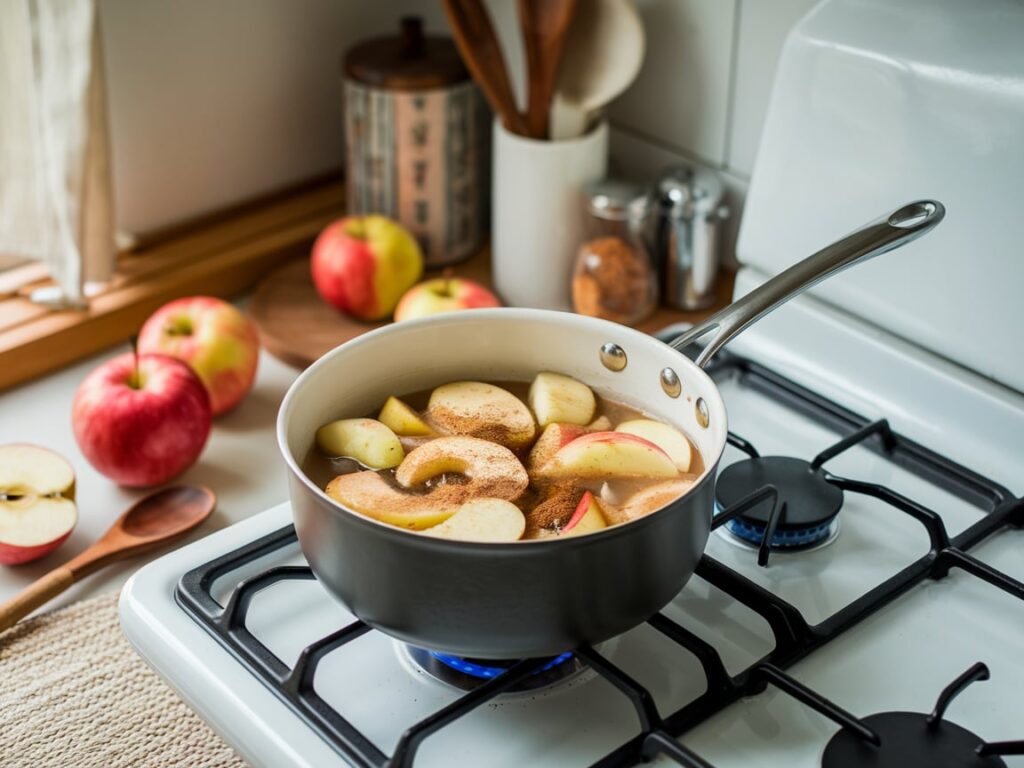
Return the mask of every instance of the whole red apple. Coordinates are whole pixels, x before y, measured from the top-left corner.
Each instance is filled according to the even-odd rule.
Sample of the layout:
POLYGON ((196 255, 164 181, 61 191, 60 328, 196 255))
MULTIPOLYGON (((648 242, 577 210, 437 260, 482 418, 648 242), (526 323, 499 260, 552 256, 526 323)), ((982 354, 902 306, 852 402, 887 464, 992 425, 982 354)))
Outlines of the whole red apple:
POLYGON ((380 215, 349 216, 333 223, 323 230, 314 244, 311 257, 312 280, 321 297, 340 311, 364 320, 380 320, 390 315, 401 297, 422 275, 423 259, 419 245, 413 236, 397 222, 380 215))
POLYGON ((163 355, 140 355, 137 359, 130 352, 107 362, 89 374, 79 387, 73 403, 72 420, 75 437, 84 455, 99 472, 123 486, 147 486, 163 482, 182 472, 196 460, 204 447, 211 428, 211 409, 206 389, 189 367, 177 359, 163 355))
POLYGON ((232 304, 214 297, 198 296, 175 300, 158 309, 144 324, 138 338, 139 354, 165 354, 185 362, 197 375, 207 389, 213 415, 218 415, 236 406, 252 388, 255 379, 259 356, 259 338, 254 323, 232 304))
POLYGON ((394 313, 394 318, 396 322, 457 310, 501 306, 499 299, 486 288, 470 280, 459 278, 441 277, 427 280, 415 286, 403 295, 394 313))

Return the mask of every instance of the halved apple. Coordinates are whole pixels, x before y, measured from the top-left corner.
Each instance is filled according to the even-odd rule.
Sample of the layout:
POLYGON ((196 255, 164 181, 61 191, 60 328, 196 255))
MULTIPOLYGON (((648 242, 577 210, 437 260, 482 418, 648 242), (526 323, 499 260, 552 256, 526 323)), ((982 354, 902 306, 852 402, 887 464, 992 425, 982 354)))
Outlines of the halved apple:
POLYGON ((436 425, 443 433, 481 438, 498 443, 514 450, 524 449, 531 444, 536 434, 536 426, 530 409, 513 394, 492 384, 474 381, 460 381, 440 386, 432 392, 426 413, 427 422, 436 425))
POLYGON ((669 456, 655 444, 637 436, 619 432, 595 432, 581 436, 559 449, 551 459, 536 471, 539 476, 548 479, 576 478, 593 479, 666 479, 678 477, 678 471, 669 456))
POLYGON ((321 427, 316 434, 316 442, 321 451, 330 456, 351 458, 372 469, 387 469, 397 466, 404 458, 405 452, 398 438, 392 430, 379 421, 367 418, 354 418, 337 420, 321 427))
POLYGON ((527 465, 531 472, 539 469, 551 459, 559 449, 586 433, 588 428, 576 425, 558 423, 554 423, 546 426, 532 448, 528 457, 527 465))
POLYGON ((649 419, 638 419, 624 422, 618 425, 616 431, 634 435, 645 439, 653 443, 663 450, 672 460, 680 472, 688 472, 692 460, 690 443, 683 433, 669 424, 649 419))
POLYGON ((408 404, 396 397, 390 395, 378 415, 378 420, 389 428, 399 437, 421 437, 430 436, 435 433, 426 422, 408 404))
POLYGON ((456 540, 484 542, 511 542, 519 540, 523 535, 526 523, 524 515, 518 507, 506 500, 494 498, 483 498, 472 500, 464 504, 450 517, 442 523, 423 532, 427 535, 456 540))
POLYGON ((585 492, 572 516, 559 533, 560 536, 573 536, 587 534, 607 527, 600 504, 590 491, 585 492))
POLYGON ((63 457, 45 448, 26 444, 0 445, 0 563, 7 565, 27 563, 45 556, 67 539, 77 522, 77 509, 74 501, 75 479, 73 468, 63 457))
POLYGON ((551 372, 541 372, 535 376, 528 393, 528 401, 539 425, 543 427, 556 422, 578 425, 586 425, 593 418, 596 407, 596 400, 593 392, 587 385, 571 377, 551 372))
POLYGON ((440 437, 425 444, 409 453, 396 471, 395 478, 400 485, 410 489, 422 485, 441 475, 451 473, 465 476, 467 482, 463 487, 471 489, 473 497, 493 497, 511 501, 519 498, 528 486, 529 479, 525 469, 517 457, 509 449, 486 440, 470 437, 440 437))
POLYGON ((399 527, 420 530, 440 524, 453 515, 460 505, 470 498, 470 492, 466 486, 453 485, 435 489, 426 494, 414 494, 406 493, 390 484, 380 474, 371 470, 336 476, 325 488, 326 494, 347 508, 371 518, 399 527))

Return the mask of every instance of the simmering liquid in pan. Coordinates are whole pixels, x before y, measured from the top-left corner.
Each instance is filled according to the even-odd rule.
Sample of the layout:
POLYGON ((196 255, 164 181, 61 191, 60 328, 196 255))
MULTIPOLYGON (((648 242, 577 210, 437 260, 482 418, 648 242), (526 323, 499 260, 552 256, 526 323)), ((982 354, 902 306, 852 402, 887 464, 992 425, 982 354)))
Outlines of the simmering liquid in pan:
POLYGON ((631 407, 596 394, 583 383, 559 374, 541 373, 531 382, 456 382, 386 400, 379 413, 362 418, 339 420, 321 427, 302 467, 309 478, 343 506, 383 522, 429 535, 455 539, 496 542, 583 535, 628 522, 661 508, 687 491, 705 467, 695 443, 679 430, 631 407))

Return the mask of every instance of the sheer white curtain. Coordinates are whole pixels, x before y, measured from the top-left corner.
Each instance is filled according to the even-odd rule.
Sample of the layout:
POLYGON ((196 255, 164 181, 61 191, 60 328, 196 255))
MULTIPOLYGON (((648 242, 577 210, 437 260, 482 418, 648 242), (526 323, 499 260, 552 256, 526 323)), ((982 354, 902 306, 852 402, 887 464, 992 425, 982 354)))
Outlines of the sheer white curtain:
POLYGON ((0 0, 0 253, 45 261, 58 287, 42 295, 44 300, 75 305, 82 300, 85 283, 107 281, 113 268, 113 218, 108 134, 96 0, 0 0))

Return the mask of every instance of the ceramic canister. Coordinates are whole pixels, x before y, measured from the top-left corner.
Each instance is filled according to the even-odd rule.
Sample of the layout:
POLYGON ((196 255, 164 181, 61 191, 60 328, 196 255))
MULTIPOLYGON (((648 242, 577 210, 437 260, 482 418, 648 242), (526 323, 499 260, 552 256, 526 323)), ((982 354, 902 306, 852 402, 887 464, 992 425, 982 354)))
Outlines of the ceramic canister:
POLYGON ((350 213, 380 213, 400 221, 420 242, 428 269, 466 260, 481 247, 486 226, 489 117, 483 100, 468 74, 451 39, 424 35, 419 18, 404 18, 400 35, 363 41, 349 50, 343 61, 348 203, 350 213))

